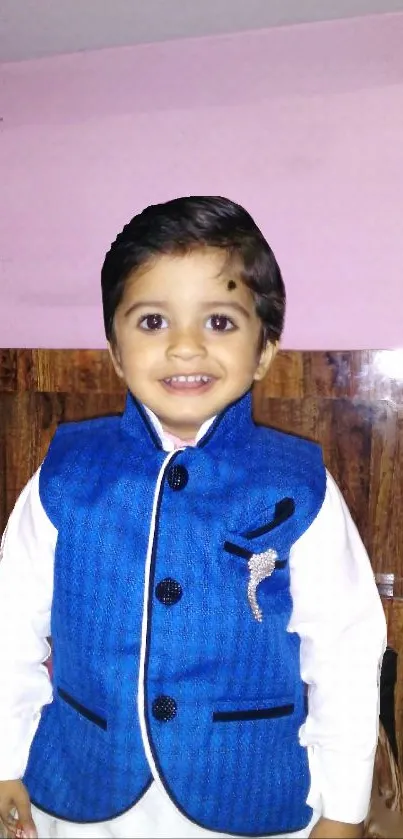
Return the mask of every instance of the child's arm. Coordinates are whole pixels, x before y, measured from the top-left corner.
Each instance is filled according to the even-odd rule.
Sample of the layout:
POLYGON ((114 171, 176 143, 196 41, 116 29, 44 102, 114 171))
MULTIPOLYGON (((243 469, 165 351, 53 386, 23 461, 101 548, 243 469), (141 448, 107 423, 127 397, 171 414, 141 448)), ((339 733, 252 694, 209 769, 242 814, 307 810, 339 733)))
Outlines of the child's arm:
POLYGON ((10 781, 0 781, 0 817, 1 823, 6 831, 6 837, 24 837, 24 839, 37 839, 38 834, 34 822, 32 818, 31 805, 28 792, 23 783, 19 780, 14 780, 10 781))
POLYGON ((308 687, 308 717, 300 735, 302 744, 309 747, 312 777, 312 785, 308 802, 323 815, 322 826, 318 824, 311 835, 326 836, 326 821, 342 823, 347 831, 338 835, 360 835, 360 824, 366 816, 369 804, 378 729, 379 705, 379 672, 386 641, 385 617, 366 552, 340 492, 332 478, 328 475, 326 496, 322 509, 311 526, 293 547, 290 559, 293 611, 289 629, 301 636, 301 674, 308 687), (356 833, 347 833, 355 825, 356 833))
MULTIPOLYGON (((57 533, 43 509, 39 497, 39 473, 35 474, 21 494, 11 515, 2 540, 0 570, 0 781, 20 780, 25 770, 30 747, 40 718, 41 708, 52 700, 52 690, 47 669, 43 663, 49 656, 49 646, 46 639, 50 634, 50 613, 53 590, 53 573, 54 551, 57 533)), ((0 807, 3 812, 4 795, 0 807)), ((5 785, 0 784, 4 794, 5 785)))

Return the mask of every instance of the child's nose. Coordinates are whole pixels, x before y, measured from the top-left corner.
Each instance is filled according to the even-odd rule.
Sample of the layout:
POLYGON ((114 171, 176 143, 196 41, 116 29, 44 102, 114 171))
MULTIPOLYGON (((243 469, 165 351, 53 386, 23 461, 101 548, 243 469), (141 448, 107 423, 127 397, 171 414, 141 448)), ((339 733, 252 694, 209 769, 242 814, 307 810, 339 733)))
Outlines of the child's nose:
POLYGON ((197 330, 184 329, 178 330, 171 334, 171 340, 168 349, 168 354, 173 357, 178 357, 186 359, 197 357, 204 356, 206 351, 202 336, 197 330))

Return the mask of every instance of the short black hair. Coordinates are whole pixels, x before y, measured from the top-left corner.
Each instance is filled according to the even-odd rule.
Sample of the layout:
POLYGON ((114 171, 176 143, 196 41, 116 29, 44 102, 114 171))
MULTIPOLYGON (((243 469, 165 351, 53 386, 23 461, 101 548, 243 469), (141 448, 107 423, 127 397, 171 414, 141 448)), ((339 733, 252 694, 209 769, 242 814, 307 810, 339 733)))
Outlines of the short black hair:
POLYGON ((217 248, 227 252, 227 262, 253 294, 257 313, 263 324, 263 345, 268 341, 275 343, 280 339, 283 330, 285 310, 285 288, 280 270, 272 250, 251 216, 242 206, 226 198, 218 196, 186 196, 149 206, 132 218, 119 234, 106 255, 101 272, 102 297, 105 329, 107 340, 113 340, 113 323, 116 310, 123 297, 126 282, 138 270, 162 255, 182 255, 204 248, 217 248))

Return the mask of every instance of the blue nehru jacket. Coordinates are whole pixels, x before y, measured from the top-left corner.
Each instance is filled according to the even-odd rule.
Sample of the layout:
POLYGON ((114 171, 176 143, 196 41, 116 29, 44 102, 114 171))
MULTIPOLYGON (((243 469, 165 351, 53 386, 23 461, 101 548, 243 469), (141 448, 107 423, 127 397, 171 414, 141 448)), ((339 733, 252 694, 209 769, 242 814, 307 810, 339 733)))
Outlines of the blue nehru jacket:
POLYGON ((296 831, 308 823, 312 812, 306 803, 310 780, 306 750, 299 745, 298 731, 306 716, 304 685, 300 677, 299 636, 287 632, 292 606, 288 560, 291 547, 312 522, 323 503, 326 478, 320 449, 315 444, 254 424, 251 414, 251 398, 249 393, 220 414, 198 445, 166 454, 141 406, 129 394, 124 415, 60 426, 41 469, 40 494, 43 507, 57 530, 52 621, 54 700, 42 712, 24 779, 35 805, 66 820, 81 822, 108 820, 132 807, 144 794, 156 773, 176 807, 189 819, 212 831, 254 836, 296 831))

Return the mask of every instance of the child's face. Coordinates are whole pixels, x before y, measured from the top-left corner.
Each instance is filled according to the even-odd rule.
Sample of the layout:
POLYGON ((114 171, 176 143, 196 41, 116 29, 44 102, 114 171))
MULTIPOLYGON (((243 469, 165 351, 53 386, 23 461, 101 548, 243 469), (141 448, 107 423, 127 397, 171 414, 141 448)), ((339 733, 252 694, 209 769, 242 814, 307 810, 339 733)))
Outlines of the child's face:
POLYGON ((155 413, 166 430, 183 439, 193 439, 203 422, 215 415, 246 392, 254 380, 262 378, 267 370, 276 349, 271 343, 259 352, 262 324, 256 313, 252 293, 238 278, 229 276, 223 270, 225 255, 218 250, 205 249, 182 256, 162 256, 134 275, 127 283, 123 298, 115 314, 114 325, 115 340, 110 349, 115 368, 134 396, 155 413))

